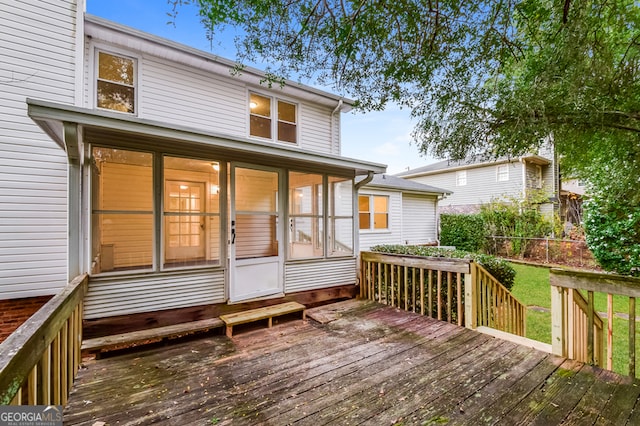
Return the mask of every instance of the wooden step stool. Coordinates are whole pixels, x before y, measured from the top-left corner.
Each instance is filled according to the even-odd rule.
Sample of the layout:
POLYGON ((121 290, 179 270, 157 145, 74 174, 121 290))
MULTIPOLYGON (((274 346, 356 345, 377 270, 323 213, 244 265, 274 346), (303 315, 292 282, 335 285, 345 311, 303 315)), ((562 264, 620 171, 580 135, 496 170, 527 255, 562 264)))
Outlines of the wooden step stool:
POLYGON ((303 321, 305 318, 305 306, 296 302, 289 302, 255 309, 246 311, 223 315, 219 317, 226 325, 226 335, 231 338, 233 331, 233 326, 261 320, 264 319, 268 319, 268 327, 272 328, 272 318, 278 316, 284 315, 301 311, 303 321))

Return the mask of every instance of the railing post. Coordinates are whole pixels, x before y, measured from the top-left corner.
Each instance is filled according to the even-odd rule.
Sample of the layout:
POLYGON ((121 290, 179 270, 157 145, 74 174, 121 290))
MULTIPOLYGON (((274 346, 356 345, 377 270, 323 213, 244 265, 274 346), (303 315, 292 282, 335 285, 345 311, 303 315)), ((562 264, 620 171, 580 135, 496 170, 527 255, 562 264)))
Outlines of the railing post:
POLYGON ((465 273, 464 276, 465 308, 465 328, 474 329, 477 327, 477 304, 476 297, 477 299, 476 284, 476 272, 475 265, 472 261, 470 264, 470 273, 465 273))
POLYGON ((561 356, 567 356, 566 349, 567 346, 565 341, 564 326, 563 322, 564 314, 564 292, 562 287, 551 285, 551 310, 552 330, 551 328, 552 336, 552 353, 561 356))
POLYGON ((636 297, 629 297, 629 376, 635 377, 636 373, 636 352, 635 348, 636 318, 636 297))

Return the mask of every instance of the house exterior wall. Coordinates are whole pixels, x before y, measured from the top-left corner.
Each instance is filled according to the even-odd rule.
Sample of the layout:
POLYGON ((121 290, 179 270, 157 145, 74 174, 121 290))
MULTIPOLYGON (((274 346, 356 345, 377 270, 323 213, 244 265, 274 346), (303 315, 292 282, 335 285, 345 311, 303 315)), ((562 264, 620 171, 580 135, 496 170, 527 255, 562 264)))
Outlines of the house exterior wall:
POLYGON ((95 108, 95 76, 96 50, 134 58, 137 64, 137 117, 158 121, 163 123, 196 128, 203 131, 209 131, 234 138, 249 138, 249 92, 274 97, 297 105, 298 144, 275 142, 309 151, 328 154, 340 154, 339 134, 340 114, 328 106, 312 103, 297 97, 286 88, 271 90, 257 82, 253 84, 230 75, 230 70, 203 57, 188 54, 170 46, 165 46, 143 39, 132 41, 131 37, 89 21, 87 25, 85 72, 87 82, 84 87, 84 107, 95 108))
POLYGON ((454 192, 439 202, 440 211, 446 211, 448 207, 464 206, 468 205, 477 206, 505 197, 522 197, 523 167, 520 162, 511 162, 509 163, 499 163, 466 168, 466 185, 457 185, 457 171, 453 170, 425 176, 406 178, 420 183, 450 189, 454 192), (497 182, 497 165, 508 165, 509 180, 502 182, 497 182))
POLYGON ((34 297, 14 299, 0 300, 0 343, 8 337, 12 333, 23 323, 49 301, 52 296, 39 296, 34 297))
POLYGON ((383 244, 402 244, 403 226, 402 197, 402 193, 398 191, 374 189, 365 187, 359 191, 359 196, 374 195, 389 197, 389 225, 388 229, 360 229, 359 234, 359 245, 360 251, 366 251, 373 246, 383 244))
POLYGON ((59 0, 54 2, 32 1, 13 1, 0 3, 0 100, 0 205, 0 300, 56 294, 68 281, 67 264, 67 161, 64 153, 27 115, 26 97, 31 97, 71 104, 76 104, 76 59, 78 10, 76 0, 59 0))
POLYGON ((318 289, 344 285, 356 284, 356 269, 357 267, 355 258, 342 258, 340 259, 314 260, 295 262, 289 262, 285 264, 285 293, 291 293, 301 291, 318 289))
POLYGON ((434 196, 425 196, 405 193, 402 198, 403 234, 401 243, 414 245, 419 244, 427 244, 437 242, 437 221, 436 214, 437 198, 434 196))

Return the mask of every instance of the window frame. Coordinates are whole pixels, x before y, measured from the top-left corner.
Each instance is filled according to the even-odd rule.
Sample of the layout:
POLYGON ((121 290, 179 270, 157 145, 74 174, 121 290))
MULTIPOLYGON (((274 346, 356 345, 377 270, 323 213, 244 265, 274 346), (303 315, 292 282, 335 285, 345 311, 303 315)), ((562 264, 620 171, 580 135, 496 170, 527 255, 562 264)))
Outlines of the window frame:
POLYGON ((461 186, 466 186, 467 184, 467 171, 465 170, 460 170, 456 172, 456 187, 461 186))
POLYGON ((300 103, 287 98, 279 97, 255 90, 248 90, 247 99, 247 109, 248 113, 247 118, 247 133, 249 138, 254 139, 279 143, 288 146, 299 146, 300 142, 300 103), (264 117, 258 114, 253 114, 251 106, 251 94, 270 99, 270 131, 271 137, 269 138, 251 134, 251 116, 264 117), (279 114, 279 102, 291 105, 295 108, 295 123, 280 119, 279 114), (279 136, 279 124, 295 125, 295 142, 281 140, 279 136))
MULTIPOLYGON (((141 109, 139 101, 139 91, 141 86, 140 81, 142 73, 141 70, 141 57, 134 53, 105 44, 95 43, 90 51, 92 56, 90 59, 93 67, 93 71, 90 85, 91 95, 90 99, 92 108, 102 111, 106 111, 133 116, 139 116, 141 109), (100 52, 115 56, 131 59, 133 62, 134 71, 133 72, 134 82, 132 86, 134 95, 133 98, 134 105, 133 112, 128 112, 111 109, 98 106, 98 97, 97 92, 99 76, 99 57, 100 52)), ((121 83, 113 82, 113 84, 117 84, 129 87, 121 83)))
POLYGON ((509 168, 509 164, 500 164, 502 165, 497 165, 496 170, 496 182, 508 182, 510 178, 509 168))
POLYGON ((390 210, 390 196, 388 195, 364 193, 365 194, 358 194, 358 205, 359 231, 372 232, 387 232, 391 231, 390 210), (369 210, 365 213, 369 215, 369 223, 367 227, 363 229, 360 219, 361 212, 360 207, 360 198, 363 197, 368 199, 368 206, 369 210), (387 227, 383 228, 375 228, 376 215, 385 213, 386 219, 387 227), (386 199, 386 212, 377 212, 375 200, 377 198, 382 198, 386 199))

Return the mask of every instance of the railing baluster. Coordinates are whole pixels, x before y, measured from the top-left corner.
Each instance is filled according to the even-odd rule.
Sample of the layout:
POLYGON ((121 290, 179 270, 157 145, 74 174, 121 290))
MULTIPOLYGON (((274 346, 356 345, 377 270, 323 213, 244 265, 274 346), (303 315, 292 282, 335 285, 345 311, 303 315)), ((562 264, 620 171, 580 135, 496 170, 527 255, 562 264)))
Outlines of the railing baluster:
POLYGON ((404 311, 408 311, 409 302, 408 297, 408 268, 405 264, 403 271, 404 294, 404 311))
POLYGON ((588 291, 588 299, 587 322, 586 330, 587 338, 587 362, 593 365, 595 357, 594 346, 594 295, 593 291, 588 291))
POLYGON ((457 288, 456 287, 457 295, 457 325, 461 326, 464 324, 463 319, 463 308, 462 281, 462 277, 461 279, 462 274, 458 272, 456 276, 456 280, 457 288))
POLYGON ((442 320, 442 299, 441 295, 442 275, 442 271, 438 270, 437 273, 437 318, 438 320, 442 320))
POLYGON ((607 297, 607 316, 608 320, 607 329, 607 369, 612 371, 613 365, 613 294, 608 292, 607 297))
POLYGON ((636 374, 636 352, 635 348, 636 316, 636 297, 629 297, 629 375, 634 378, 636 374))
POLYGON ((425 311, 425 297, 424 290, 425 292, 424 279, 424 269, 420 267, 420 303, 421 315, 424 315, 425 311))
POLYGON ((428 271, 428 314, 431 319, 433 316, 433 286, 432 284, 433 272, 430 268, 428 271))

